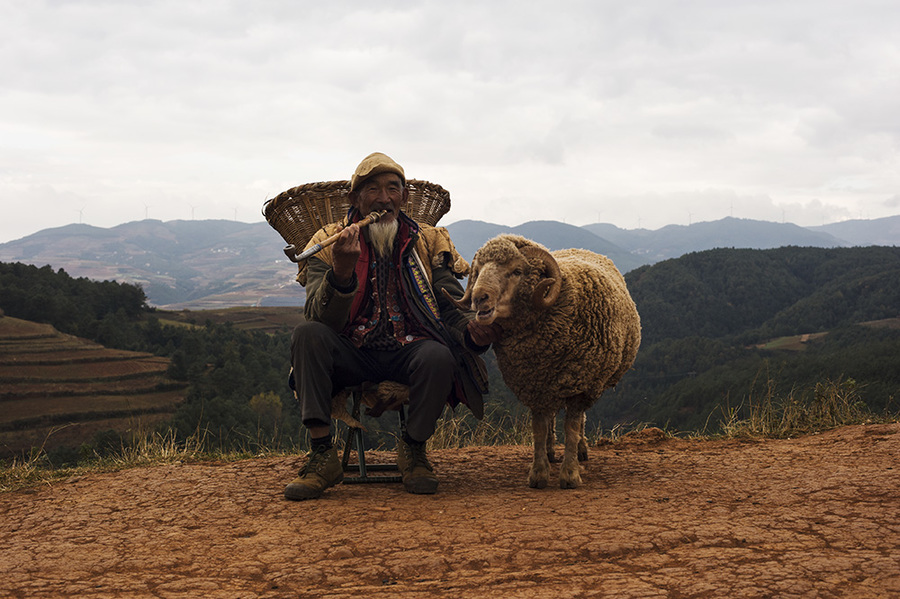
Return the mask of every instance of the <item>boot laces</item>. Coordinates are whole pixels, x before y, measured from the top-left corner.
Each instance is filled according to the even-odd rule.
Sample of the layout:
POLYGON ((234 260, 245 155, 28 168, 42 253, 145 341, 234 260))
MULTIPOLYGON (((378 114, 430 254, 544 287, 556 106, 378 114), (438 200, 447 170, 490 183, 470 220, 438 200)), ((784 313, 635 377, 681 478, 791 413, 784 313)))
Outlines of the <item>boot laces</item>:
POLYGON ((328 450, 316 451, 310 452, 308 461, 301 471, 301 476, 311 473, 321 474, 326 468, 328 460, 328 450))

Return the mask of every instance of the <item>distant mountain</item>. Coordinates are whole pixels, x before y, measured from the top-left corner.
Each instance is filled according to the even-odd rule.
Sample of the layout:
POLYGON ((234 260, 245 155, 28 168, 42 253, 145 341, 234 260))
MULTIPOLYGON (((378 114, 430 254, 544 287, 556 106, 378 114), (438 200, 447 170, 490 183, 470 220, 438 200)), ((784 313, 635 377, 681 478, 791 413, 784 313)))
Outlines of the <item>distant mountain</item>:
POLYGON ((496 224, 473 220, 463 220, 451 224, 446 227, 457 250, 467 261, 471 262, 475 252, 488 240, 500 234, 511 232, 511 228, 503 225, 496 224))
POLYGON ((19 240, 0 245, 0 262, 20 262, 63 269, 72 276, 140 284, 153 305, 174 309, 187 308, 210 308, 243 305, 303 305, 303 290, 293 279, 297 269, 285 257, 281 249, 286 244, 266 222, 251 224, 220 220, 190 221, 173 221, 144 220, 124 224, 108 229, 76 224, 44 230, 19 240))
POLYGON ((510 227, 477 221, 465 220, 446 226, 456 247, 465 260, 471 261, 475 253, 487 240, 500 234, 516 234, 534 240, 552 250, 576 247, 604 254, 612 260, 622 272, 626 272, 647 263, 629 251, 618 246, 584 228, 553 221, 533 221, 514 227, 510 227))
MULTIPOLYGON (((745 219, 729 218, 717 221, 695 223, 688 226, 670 225, 655 231, 640 230, 633 231, 623 230, 607 224, 586 225, 582 227, 609 240, 644 259, 646 264, 681 256, 687 253, 718 248, 770 249, 786 246, 821 247, 827 248, 853 245, 825 231, 815 231, 787 223, 783 224, 745 219)), ((900 231, 894 238, 895 244, 900 238, 900 231)))
POLYGON ((816 227, 809 227, 809 230, 826 233, 841 239, 851 246, 863 246, 876 245, 887 246, 900 245, 900 215, 873 220, 853 220, 816 227))
MULTIPOLYGON (((293 280, 297 269, 281 252, 286 242, 265 222, 250 224, 223 220, 177 221, 142 220, 106 229, 80 224, 49 229, 0 245, 0 262, 18 262, 64 269, 70 276, 141 284, 152 305, 169 309, 198 309, 237 306, 301 306, 305 298, 304 289, 293 280)), ((519 234, 542 243, 552 250, 579 246, 609 256, 624 274, 638 267, 698 251, 723 247, 765 249, 787 246, 834 247, 861 245, 900 245, 900 216, 874 220, 852 221, 808 229, 795 225, 731 218, 682 226, 671 225, 655 231, 643 229, 627 230, 601 223, 579 227, 554 221, 534 221, 513 227, 471 220, 460 221, 446 226, 457 248, 468 261, 485 241, 501 233, 519 234)))

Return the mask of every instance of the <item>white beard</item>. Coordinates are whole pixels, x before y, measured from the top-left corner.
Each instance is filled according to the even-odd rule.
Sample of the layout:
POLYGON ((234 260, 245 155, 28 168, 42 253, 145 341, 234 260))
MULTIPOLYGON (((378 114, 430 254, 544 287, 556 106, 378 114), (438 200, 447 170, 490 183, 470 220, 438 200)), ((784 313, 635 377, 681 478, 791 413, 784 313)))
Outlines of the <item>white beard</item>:
POLYGON ((379 221, 368 226, 369 232, 369 240, 378 257, 391 257, 394 243, 398 229, 398 221, 395 219, 388 222, 383 222, 379 221))

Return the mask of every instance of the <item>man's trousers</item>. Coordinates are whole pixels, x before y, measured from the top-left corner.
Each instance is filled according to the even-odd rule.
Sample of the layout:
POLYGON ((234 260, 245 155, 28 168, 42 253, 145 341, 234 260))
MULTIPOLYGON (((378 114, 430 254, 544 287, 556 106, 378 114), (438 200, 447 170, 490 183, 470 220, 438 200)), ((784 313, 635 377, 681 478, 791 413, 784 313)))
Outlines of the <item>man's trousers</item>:
POLYGON ((407 422, 407 434, 415 441, 425 442, 434 433, 436 422, 443 410, 452 389, 456 363, 450 349, 437 341, 421 340, 403 346, 398 350, 383 351, 355 347, 349 338, 339 334, 328 326, 318 322, 305 322, 294 329, 292 337, 292 363, 303 423, 307 427, 331 424, 331 403, 333 395, 342 390, 366 382, 378 382, 389 380, 408 385, 410 389, 407 422))

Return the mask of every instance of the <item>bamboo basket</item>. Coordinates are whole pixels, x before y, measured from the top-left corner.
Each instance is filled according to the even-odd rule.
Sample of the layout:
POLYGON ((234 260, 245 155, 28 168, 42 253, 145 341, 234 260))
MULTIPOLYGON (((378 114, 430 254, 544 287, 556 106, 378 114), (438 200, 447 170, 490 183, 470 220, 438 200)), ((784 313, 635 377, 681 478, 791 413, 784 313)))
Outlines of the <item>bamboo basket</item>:
MULTIPOLYGON (((310 183, 292 188, 267 201, 263 207, 263 214, 268 222, 288 244, 300 251, 304 249, 314 234, 325 225, 343 220, 351 206, 349 198, 350 181, 332 181, 326 182, 310 183)), ((409 194, 408 202, 400 209, 415 221, 434 226, 450 209, 450 193, 439 185, 421 180, 407 180, 409 194)))

